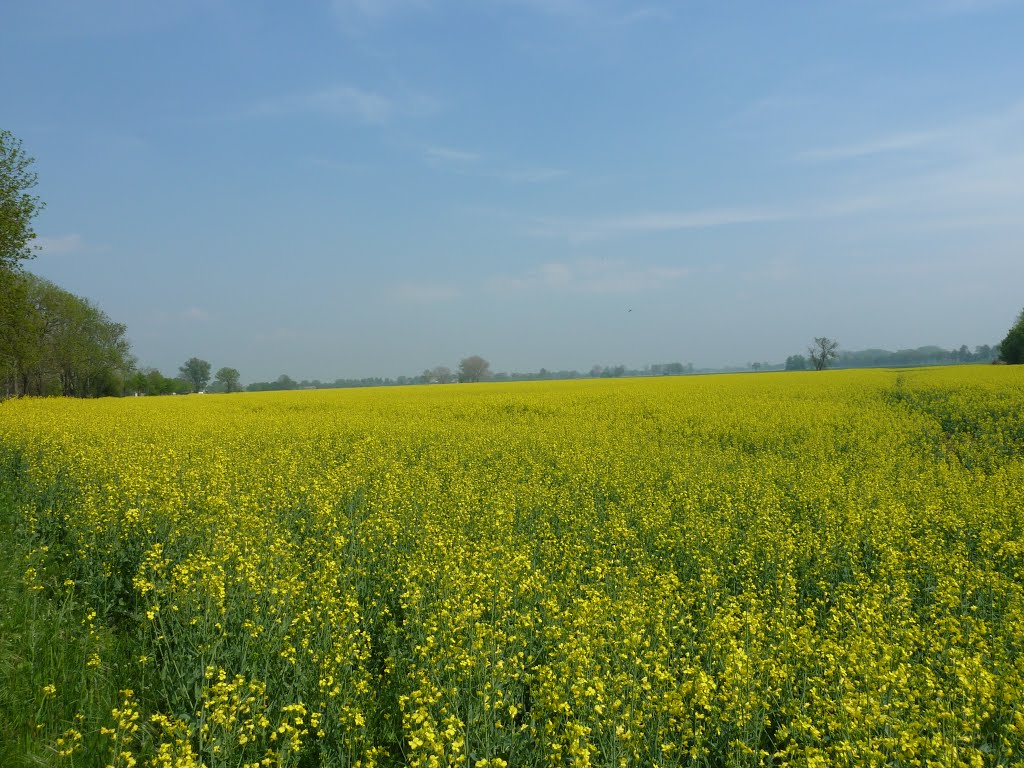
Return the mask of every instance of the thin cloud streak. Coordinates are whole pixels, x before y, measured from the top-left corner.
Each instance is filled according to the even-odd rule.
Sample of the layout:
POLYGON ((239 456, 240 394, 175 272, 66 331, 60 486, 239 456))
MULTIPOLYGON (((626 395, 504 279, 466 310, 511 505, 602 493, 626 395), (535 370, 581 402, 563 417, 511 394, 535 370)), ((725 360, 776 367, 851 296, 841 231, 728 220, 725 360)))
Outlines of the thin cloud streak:
POLYGON ((997 150, 1001 144, 1018 142, 1024 128, 1024 103, 1016 102, 1004 109, 993 113, 979 114, 937 127, 922 130, 898 131, 865 140, 807 149, 796 153, 794 157, 799 160, 835 160, 852 159, 887 154, 928 150, 960 155, 997 150))
POLYGON ((945 135, 940 132, 914 132, 897 134, 867 142, 811 149, 797 153, 797 159, 810 160, 829 160, 857 158, 894 152, 915 150, 933 144, 945 135))
POLYGON ((428 147, 425 154, 429 161, 444 162, 449 162, 462 164, 475 162, 481 159, 480 155, 476 153, 454 149, 449 147, 437 146, 428 147))
POLYGON ((566 176, 566 170, 544 167, 526 167, 515 169, 502 168, 498 164, 485 162, 485 156, 476 152, 445 146, 427 146, 423 151, 426 162, 435 168, 464 176, 498 180, 516 184, 531 184, 548 182, 566 176))
POLYGON ((325 89, 306 96, 308 106, 315 111, 346 117, 354 116, 367 123, 385 123, 395 114, 396 106, 391 99, 374 92, 346 85, 342 85, 325 89))
POLYGON ((400 117, 421 116, 435 113, 440 106, 433 98, 420 94, 389 95, 376 91, 347 84, 338 84, 319 89, 293 94, 261 102, 240 116, 245 117, 269 117, 314 114, 360 122, 370 125, 381 125, 389 123, 400 117))
POLYGON ((574 241, 598 240, 633 234, 643 234, 723 227, 734 225, 778 222, 799 217, 799 212, 781 209, 763 208, 721 208, 674 212, 653 212, 603 218, 581 219, 541 219, 531 233, 535 235, 561 237, 574 241))
POLYGON ((83 240, 80 234, 73 233, 60 236, 49 236, 37 237, 34 242, 39 252, 45 255, 58 255, 74 253, 84 250, 83 240))
POLYGON ((588 218, 542 218, 535 221, 529 232, 534 236, 562 238, 576 243, 639 235, 852 216, 875 211, 944 215, 983 208, 993 211, 1009 210, 1024 203, 1020 182, 1024 157, 1024 104, 1016 103, 999 112, 974 117, 933 130, 897 133, 870 141, 806 150, 795 157, 806 160, 832 160, 851 159, 886 153, 929 150, 935 157, 926 170, 893 172, 857 189, 844 189, 841 195, 811 203, 795 202, 778 206, 743 206, 674 211, 656 211, 588 218))
POLYGON ((1024 167, 1024 108, 1018 104, 999 113, 974 118, 944 130, 932 132, 930 141, 935 150, 942 150, 943 159, 916 173, 893 173, 877 181, 859 198, 851 198, 843 203, 847 210, 835 204, 826 207, 839 214, 871 209, 932 215, 946 218, 981 212, 1019 228, 1019 211, 1024 202, 1024 190, 1020 183, 1024 167))
POLYGON ((655 291, 692 274, 686 267, 636 266, 624 261, 590 260, 580 260, 571 263, 549 262, 517 275, 497 275, 486 282, 485 289, 491 293, 503 296, 543 292, 552 293, 568 293, 584 295, 631 294, 655 291))

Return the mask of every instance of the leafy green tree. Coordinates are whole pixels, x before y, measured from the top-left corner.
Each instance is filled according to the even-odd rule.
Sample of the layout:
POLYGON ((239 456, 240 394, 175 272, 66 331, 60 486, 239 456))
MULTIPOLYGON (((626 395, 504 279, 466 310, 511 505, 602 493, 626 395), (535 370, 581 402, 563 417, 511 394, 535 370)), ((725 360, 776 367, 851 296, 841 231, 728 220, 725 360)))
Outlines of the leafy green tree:
POLYGON ((125 382, 125 395, 140 395, 153 394, 148 391, 148 380, 145 373, 141 370, 135 369, 127 378, 125 382))
POLYGON ((36 186, 37 178, 31 167, 34 160, 23 152, 20 141, 8 131, 0 131, 0 270, 16 269, 19 261, 31 258, 34 250, 31 244, 36 235, 32 227, 32 219, 45 205, 29 191, 36 186))
POLYGON ((11 303, 2 302, 3 309, 0 314, 5 333, 0 336, 0 371, 4 376, 4 389, 8 394, 57 395, 87 397, 121 394, 126 380, 134 366, 124 324, 113 322, 88 300, 75 296, 49 281, 28 273, 5 271, 2 280, 4 295, 11 303))
POLYGON ((215 379, 218 385, 222 388, 224 392, 231 393, 240 391, 240 374, 238 370, 230 367, 222 367, 215 373, 215 379))
POLYGON ((837 356, 838 342, 827 337, 816 337, 812 346, 808 348, 810 359, 815 369, 819 371, 827 367, 837 356))
POLYGON ((21 262, 34 256, 32 219, 45 207, 32 191, 38 180, 32 169, 33 159, 25 154, 20 141, 8 131, 0 131, 0 394, 35 395, 95 396, 120 394, 134 365, 124 325, 114 322, 88 300, 71 294, 53 283, 22 271, 21 262))
POLYGON ((36 184, 36 174, 30 170, 33 160, 21 150, 21 142, 8 131, 0 131, 0 396, 25 394, 29 385, 28 380, 40 356, 38 318, 30 301, 28 280, 19 272, 20 262, 34 255, 31 243, 35 236, 31 221, 44 205, 30 191, 36 184))
POLYGON ((199 392, 205 389, 210 380, 211 366, 209 362, 195 357, 193 357, 188 360, 178 369, 182 379, 190 384, 193 392, 199 392))
POLYGON ((156 395, 185 394, 191 392, 191 384, 179 377, 166 377, 158 370, 154 368, 150 368, 145 371, 148 384, 148 393, 156 395))
POLYGON ((30 279, 23 273, 0 267, 0 383, 0 397, 28 394, 30 376, 37 367, 42 353, 42 318, 30 300, 30 279))
MULTIPOLYGON (((292 390, 299 387, 298 383, 286 374, 281 374, 274 382, 253 382, 248 385, 247 390, 252 392, 292 390)), ((335 386, 347 386, 340 381, 335 383, 335 386)))
POLYGON ((1009 364, 1019 364, 1024 363, 1024 309, 1018 316, 1016 321, 1000 344, 999 347, 999 355, 1000 359, 1009 364))
POLYGON ((807 358, 800 354, 787 357, 785 364, 785 371, 806 370, 807 366, 807 358))
POLYGON ((133 365, 124 325, 112 322, 104 313, 87 300, 73 295, 51 282, 32 276, 36 304, 43 316, 44 337, 43 342, 44 360, 50 372, 56 375, 61 394, 65 396, 93 396, 121 394, 124 379, 133 365))
POLYGON ((429 383, 446 384, 455 381, 455 375, 447 366, 436 366, 435 368, 426 370, 423 372, 424 383, 429 383))
POLYGON ((489 362, 477 354, 460 360, 458 376, 460 382, 472 383, 482 381, 489 373, 489 362))

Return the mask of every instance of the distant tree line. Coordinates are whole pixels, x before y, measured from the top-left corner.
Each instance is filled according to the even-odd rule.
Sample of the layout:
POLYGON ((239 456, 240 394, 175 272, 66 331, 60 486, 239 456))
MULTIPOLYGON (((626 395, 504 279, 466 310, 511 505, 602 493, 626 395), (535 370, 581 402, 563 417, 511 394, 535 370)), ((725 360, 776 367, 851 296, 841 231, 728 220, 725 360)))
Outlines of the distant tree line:
POLYGON ((136 371, 128 381, 129 394, 146 395, 171 394, 182 394, 208 392, 230 393, 241 391, 240 374, 238 370, 230 367, 222 367, 217 371, 211 385, 210 380, 211 366, 209 362, 193 356, 180 366, 178 376, 174 378, 164 377, 158 370, 150 368, 145 371, 136 371))
MULTIPOLYGON (((929 346, 892 352, 879 349, 843 352, 835 341, 826 337, 816 337, 806 354, 790 355, 784 363, 754 362, 743 368, 696 369, 692 363, 675 362, 652 364, 639 369, 632 369, 620 364, 611 366, 595 365, 588 371, 541 369, 535 372, 492 372, 488 361, 477 355, 462 359, 456 370, 441 365, 425 370, 417 376, 341 378, 326 382, 318 379, 297 381, 285 373, 272 381, 251 382, 245 389, 252 392, 420 385, 429 384, 469 383, 487 380, 498 382, 664 376, 674 376, 725 371, 760 370, 806 370, 812 368, 849 368, 988 363, 996 359, 1001 348, 1009 350, 1012 343, 1018 343, 1024 356, 1024 311, 1016 325, 1001 346, 979 345, 972 352, 966 345, 948 350, 935 346, 929 346)), ((166 378, 154 369, 133 372, 126 387, 140 394, 169 394, 193 392, 235 392, 241 390, 238 370, 231 368, 219 368, 210 384, 211 364, 198 358, 192 358, 182 365, 177 378, 166 378)))
POLYGON ((462 359, 456 371, 442 365, 427 369, 417 376, 350 378, 340 378, 333 381, 322 381, 318 379, 297 381, 284 373, 273 381, 261 381, 250 383, 246 388, 250 392, 368 387, 463 383, 473 383, 481 381, 507 382, 549 380, 566 380, 588 378, 604 378, 683 375, 695 372, 693 364, 677 362, 651 365, 641 369, 630 369, 623 365, 609 366, 594 365, 588 373, 575 370, 550 370, 543 368, 535 372, 491 372, 489 362, 479 356, 462 359))
MULTIPOLYGON (((855 351, 839 350, 827 367, 838 368, 902 367, 980 363, 991 363, 999 357, 999 348, 988 345, 976 346, 972 352, 965 344, 958 348, 946 349, 936 346, 925 346, 917 348, 894 351, 879 349, 872 349, 855 351)), ((814 368, 813 361, 801 354, 788 356, 782 367, 785 370, 802 370, 814 368)))
POLYGON ((146 395, 151 396, 160 395, 187 394, 192 391, 191 384, 181 378, 164 376, 157 368, 145 368, 131 372, 125 384, 124 394, 133 395, 146 395))

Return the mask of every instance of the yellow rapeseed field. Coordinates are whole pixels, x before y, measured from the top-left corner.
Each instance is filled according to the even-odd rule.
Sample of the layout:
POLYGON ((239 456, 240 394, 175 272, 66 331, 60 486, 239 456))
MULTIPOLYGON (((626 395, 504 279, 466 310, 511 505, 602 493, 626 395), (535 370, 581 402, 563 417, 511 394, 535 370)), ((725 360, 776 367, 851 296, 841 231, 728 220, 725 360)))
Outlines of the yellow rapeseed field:
POLYGON ((121 766, 667 766, 1024 766, 1024 368, 974 366, 930 370, 800 373, 97 400, 23 400, 0 405, 0 466, 20 487, 16 511, 26 591, 71 607, 89 659, 64 680, 35 680, 34 720, 56 763, 121 766), (88 709, 90 693, 114 674, 133 682, 99 713, 88 709))

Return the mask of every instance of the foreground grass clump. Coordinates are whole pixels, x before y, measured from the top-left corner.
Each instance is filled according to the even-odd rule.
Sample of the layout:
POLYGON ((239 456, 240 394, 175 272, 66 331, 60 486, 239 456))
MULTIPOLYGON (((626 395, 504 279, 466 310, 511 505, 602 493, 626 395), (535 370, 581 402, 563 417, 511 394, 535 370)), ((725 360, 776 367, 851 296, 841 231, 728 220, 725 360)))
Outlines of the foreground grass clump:
POLYGON ((417 766, 1024 765, 1024 377, 1019 369, 974 367, 941 370, 842 372, 90 401, 26 400, 0 405, 0 505, 4 510, 0 673, 0 759, 5 765, 188 766, 417 766))

